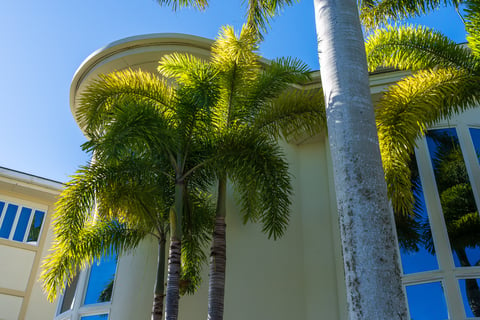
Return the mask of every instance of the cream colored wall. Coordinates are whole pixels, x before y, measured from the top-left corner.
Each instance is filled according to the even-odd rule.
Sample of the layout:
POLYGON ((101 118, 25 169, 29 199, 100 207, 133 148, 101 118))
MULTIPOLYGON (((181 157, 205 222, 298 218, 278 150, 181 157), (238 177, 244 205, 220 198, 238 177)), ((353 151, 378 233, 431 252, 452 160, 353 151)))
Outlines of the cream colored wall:
POLYGON ((0 320, 11 320, 18 319, 19 317, 20 312, 23 299, 23 298, 7 294, 0 294, 0 320))
POLYGON ((2 288, 23 291, 26 289, 35 254, 35 252, 13 247, 3 244, 0 247, 0 257, 2 257, 0 267, 0 287, 2 288))
POLYGON ((131 254, 121 256, 119 260, 112 299, 113 303, 109 319, 116 320, 139 319, 150 319, 153 302, 153 296, 154 284, 156 276, 156 268, 158 252, 157 243, 151 239, 140 244, 138 248, 131 254))

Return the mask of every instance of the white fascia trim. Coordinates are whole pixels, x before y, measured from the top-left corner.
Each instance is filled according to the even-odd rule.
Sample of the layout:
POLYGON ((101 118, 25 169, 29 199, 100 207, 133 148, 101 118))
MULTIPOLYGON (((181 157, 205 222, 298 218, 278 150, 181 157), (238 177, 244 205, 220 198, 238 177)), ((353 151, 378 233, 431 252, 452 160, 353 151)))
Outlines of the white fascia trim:
POLYGON ((0 167, 0 180, 4 181, 13 185, 19 185, 54 195, 58 195, 60 191, 63 187, 62 183, 52 180, 33 175, 18 171, 2 167, 0 167))

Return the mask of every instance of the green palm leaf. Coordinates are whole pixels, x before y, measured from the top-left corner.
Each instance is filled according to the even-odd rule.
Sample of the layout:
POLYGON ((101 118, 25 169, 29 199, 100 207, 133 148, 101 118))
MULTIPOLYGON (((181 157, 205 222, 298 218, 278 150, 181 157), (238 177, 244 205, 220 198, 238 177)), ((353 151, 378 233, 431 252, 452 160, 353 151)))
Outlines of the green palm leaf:
POLYGON ((425 1, 411 0, 364 0, 360 1, 359 0, 361 12, 360 17, 363 23, 367 27, 372 28, 392 20, 400 20, 419 16, 432 11, 442 6, 452 5, 458 9, 459 5, 464 1, 460 0, 429 0, 425 1))
POLYGON ((411 213, 413 202, 413 196, 411 192, 410 171, 408 164, 415 145, 415 139, 424 134, 426 129, 437 121, 473 107, 477 104, 480 98, 480 78, 457 69, 441 69, 421 71, 411 77, 406 78, 390 88, 385 94, 376 110, 377 126, 379 134, 380 145, 389 194, 396 212, 404 214, 411 213))
POLYGON ((370 71, 374 71, 378 68, 382 66, 414 71, 424 69, 430 69, 439 67, 448 68, 460 68, 466 71, 477 72, 479 61, 466 47, 456 44, 452 41, 438 32, 425 27, 397 26, 389 26, 385 29, 379 29, 367 39, 366 45, 367 57, 370 71))

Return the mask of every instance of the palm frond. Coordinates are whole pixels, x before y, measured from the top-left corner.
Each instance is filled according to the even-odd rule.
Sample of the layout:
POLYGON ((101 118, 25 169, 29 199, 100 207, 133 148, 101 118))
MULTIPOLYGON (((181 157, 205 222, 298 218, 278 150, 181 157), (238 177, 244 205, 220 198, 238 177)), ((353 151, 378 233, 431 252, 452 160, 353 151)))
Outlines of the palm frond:
POLYGON ((125 99, 148 103, 155 106, 161 112, 165 112, 171 108, 173 96, 174 92, 165 81, 152 74, 141 71, 125 70, 115 72, 105 75, 100 75, 100 79, 92 81, 81 95, 79 103, 79 107, 76 115, 80 126, 85 129, 87 134, 103 131, 102 125, 107 122, 113 108, 125 99))
POLYGON ((158 68, 156 69, 165 77, 175 79, 177 83, 188 86, 199 80, 197 78, 204 78, 207 82, 209 77, 202 76, 201 74, 205 72, 207 63, 199 58, 189 54, 173 53, 164 56, 160 59, 158 68))
POLYGON ((193 294, 201 283, 201 273, 203 265, 206 263, 207 259, 205 252, 211 239, 213 228, 215 213, 215 209, 211 200, 211 195, 197 190, 193 192, 189 192, 186 201, 186 208, 185 213, 186 217, 183 221, 184 236, 182 240, 182 279, 186 284, 183 288, 183 294, 193 294))
POLYGON ((242 110, 243 117, 247 117, 251 116, 264 106, 265 103, 279 96, 293 85, 297 84, 301 84, 310 79, 311 71, 305 63, 298 59, 287 57, 272 60, 270 64, 257 71, 258 75, 255 80, 250 81, 249 89, 246 95, 245 104, 242 110))
POLYGON ((378 26, 389 21, 396 21, 419 16, 432 11, 442 6, 454 5, 457 9, 462 0, 429 0, 425 1, 411 0, 359 0, 361 13, 360 16, 362 22, 366 27, 371 28, 378 26))
POLYGON ((244 214, 245 222, 249 220, 254 221, 260 220, 263 225, 263 230, 268 236, 276 239, 282 236, 285 231, 289 221, 290 197, 292 190, 288 165, 280 148, 271 138, 253 131, 246 127, 241 130, 237 128, 224 135, 217 154, 214 165, 222 171, 227 173, 239 194, 242 213, 244 214))
POLYGON ((480 78, 458 69, 439 69, 420 71, 413 76, 406 78, 390 88, 381 100, 376 111, 377 126, 389 197, 391 198, 395 212, 402 214, 411 214, 413 206, 413 196, 411 191, 410 172, 408 165, 410 158, 413 153, 415 139, 425 133, 426 129, 440 119, 445 118, 477 105, 480 98, 480 78))
POLYGON ((291 90, 285 91, 262 108, 256 115, 254 119, 253 127, 273 137, 278 138, 282 136, 288 141, 292 141, 301 138, 310 137, 322 132, 326 132, 326 117, 323 93, 321 89, 313 90, 291 90))
POLYGON ((287 6, 290 6, 296 1, 292 0, 243 0, 248 6, 246 15, 247 25, 258 35, 259 39, 263 40, 263 33, 267 33, 270 21, 273 17, 278 16, 282 9, 287 6))
POLYGON ((241 30, 239 35, 237 36, 232 26, 223 26, 220 31, 212 47, 212 62, 219 70, 224 71, 230 69, 232 64, 254 66, 258 65, 259 57, 257 53, 259 48, 259 42, 252 30, 244 25, 241 30))
POLYGON ((258 77, 261 66, 259 62, 260 58, 256 51, 258 50, 258 41, 250 29, 243 26, 239 36, 237 37, 232 26, 223 27, 217 39, 212 47, 212 64, 218 71, 219 99, 215 111, 215 117, 217 126, 221 128, 229 125, 238 118, 239 109, 244 108, 248 91, 251 86, 253 81, 258 77))
POLYGON ((375 71, 377 68, 382 66, 414 71, 422 69, 430 69, 439 67, 446 68, 460 68, 472 72, 476 72, 478 68, 479 60, 472 55, 469 49, 455 43, 440 33, 431 29, 425 27, 397 26, 389 26, 385 29, 379 29, 367 39, 366 45, 367 57, 370 71, 375 71))
POLYGON ((45 259, 42 264, 41 278, 43 289, 47 294, 49 301, 53 301, 57 296, 63 292, 65 284, 70 284, 72 280, 80 269, 83 269, 92 264, 94 259, 99 259, 103 256, 118 253, 126 252, 138 246, 139 242, 147 235, 139 229, 130 229, 127 225, 121 224, 116 221, 106 221, 95 223, 89 222, 76 234, 70 235, 75 241, 67 241, 57 238, 54 242, 51 252, 45 259))
POLYGON ((157 109, 146 101, 137 101, 124 98, 123 101, 110 111, 110 121, 103 124, 103 131, 99 132, 91 133, 91 139, 81 146, 86 151, 95 151, 95 156, 98 160, 107 159, 111 161, 136 154, 154 153, 159 152, 165 154, 176 145, 177 134, 175 130, 175 119, 163 117, 165 114, 159 113, 157 109))
POLYGON ((476 0, 465 1, 465 26, 467 33, 467 40, 469 48, 471 49, 474 55, 478 58, 480 57, 480 1, 476 0))
POLYGON ((53 229, 57 237, 65 241, 69 239, 72 234, 76 234, 80 231, 90 218, 90 213, 93 209, 95 204, 95 194, 102 182, 99 178, 90 174, 90 167, 86 166, 79 169, 66 184, 59 197, 59 199, 56 203, 56 209, 53 215, 53 229))
POLYGON ((161 6, 165 5, 167 6, 171 6, 173 11, 175 11, 181 8, 188 7, 197 8, 195 9, 204 10, 209 5, 207 0, 156 0, 161 6))

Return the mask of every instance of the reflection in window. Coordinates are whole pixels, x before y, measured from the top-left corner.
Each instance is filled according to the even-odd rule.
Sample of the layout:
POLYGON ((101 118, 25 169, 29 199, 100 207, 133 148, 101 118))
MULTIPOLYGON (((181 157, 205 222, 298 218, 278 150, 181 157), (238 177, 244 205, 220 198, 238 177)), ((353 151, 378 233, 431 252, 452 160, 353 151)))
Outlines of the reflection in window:
POLYGON ((77 272, 77 274, 73 279, 71 283, 67 286, 63 295, 62 303, 60 309, 60 314, 72 309, 73 308, 73 304, 75 293, 77 286, 79 274, 77 272))
POLYGON ((437 270, 438 266, 434 246, 431 235, 431 231, 424 198, 421 182, 419 176, 417 164, 414 156, 410 164, 412 185, 415 202, 414 203, 414 216, 409 216, 397 214, 395 216, 397 232, 401 249, 400 248, 401 260, 404 274, 414 273, 433 270, 437 270))
POLYGON ((463 279, 459 280, 460 288, 464 305, 465 312, 468 318, 478 317, 480 314, 480 300, 479 279, 463 279))
POLYGON ((84 303, 85 305, 111 301, 112 294, 116 267, 116 256, 114 255, 102 258, 99 263, 94 262, 91 268, 89 278, 87 289, 85 296, 84 303))
POLYGON ((440 282, 433 282, 435 283, 430 283, 408 286, 406 287, 407 297, 410 313, 410 318, 413 320, 435 320, 448 319, 448 313, 442 286, 440 282))
POLYGON ((480 129, 475 128, 471 128, 469 129, 472 141, 474 146, 475 152, 480 163, 480 129))
POLYGON ((108 314, 103 314, 101 315, 84 316, 81 317, 81 320, 107 320, 108 318, 108 314))
POLYGON ((428 133, 427 137, 427 141, 432 161, 443 213, 449 237, 451 247, 454 254, 455 266, 460 267, 466 267, 479 264, 480 250, 478 245, 480 244, 480 220, 468 176, 465 164, 458 140, 457 134, 454 128, 433 130, 428 133))
MULTIPOLYGON (((91 267, 86 270, 79 271, 69 286, 65 290, 61 304, 58 309, 58 316, 66 312, 70 311, 70 315, 79 315, 81 318, 73 317, 77 319, 93 320, 98 319, 108 319, 108 311, 110 307, 109 303, 112 299, 112 295, 117 262, 117 255, 113 254, 109 256, 101 258, 99 262, 96 258, 91 267)), ((58 319, 64 319, 61 315, 58 319)))
POLYGON ((27 242, 34 242, 38 240, 42 224, 44 219, 45 213, 45 212, 37 210, 36 210, 34 215, 32 225, 31 223, 30 231, 28 235, 27 242))

